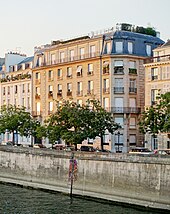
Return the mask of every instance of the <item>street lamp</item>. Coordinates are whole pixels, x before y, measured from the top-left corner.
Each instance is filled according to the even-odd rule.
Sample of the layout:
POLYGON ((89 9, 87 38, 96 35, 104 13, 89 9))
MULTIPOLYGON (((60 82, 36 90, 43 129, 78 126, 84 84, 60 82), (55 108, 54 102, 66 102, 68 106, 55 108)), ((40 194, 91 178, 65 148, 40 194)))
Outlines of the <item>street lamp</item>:
POLYGON ((119 131, 117 132, 118 138, 118 154, 120 152, 119 149, 120 136, 120 132, 119 131))

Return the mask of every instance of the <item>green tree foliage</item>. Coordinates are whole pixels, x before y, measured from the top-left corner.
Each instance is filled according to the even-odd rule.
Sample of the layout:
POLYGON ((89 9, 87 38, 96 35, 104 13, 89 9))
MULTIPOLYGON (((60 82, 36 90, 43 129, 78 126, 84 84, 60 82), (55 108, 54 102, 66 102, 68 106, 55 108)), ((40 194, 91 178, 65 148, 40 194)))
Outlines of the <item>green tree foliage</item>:
POLYGON ((9 133, 12 133, 12 142, 15 143, 14 140, 14 133, 18 134, 18 133, 22 136, 28 136, 32 135, 35 136, 37 126, 39 126, 39 122, 34 120, 29 112, 26 111, 25 107, 17 107, 14 105, 7 105, 9 106, 4 105, 2 107, 1 105, 0 116, 0 132, 3 133, 5 133, 7 129, 9 133))
POLYGON ((84 140, 88 138, 95 138, 96 136, 100 136, 102 140, 101 145, 103 149, 103 136, 107 129, 111 134, 119 127, 114 121, 112 115, 101 107, 99 102, 95 100, 89 100, 86 104, 81 106, 73 101, 63 101, 63 103, 57 107, 57 111, 49 117, 49 118, 46 122, 46 131, 45 135, 49 138, 51 142, 55 142, 57 139, 61 138, 66 141, 66 143, 70 144, 74 144, 76 145, 80 143, 84 140))
POLYGON ((143 133, 150 133, 154 135, 159 133, 162 132, 169 132, 170 130, 170 92, 168 92, 164 94, 159 95, 157 99, 157 103, 154 105, 146 109, 141 116, 139 124, 140 130, 143 133))

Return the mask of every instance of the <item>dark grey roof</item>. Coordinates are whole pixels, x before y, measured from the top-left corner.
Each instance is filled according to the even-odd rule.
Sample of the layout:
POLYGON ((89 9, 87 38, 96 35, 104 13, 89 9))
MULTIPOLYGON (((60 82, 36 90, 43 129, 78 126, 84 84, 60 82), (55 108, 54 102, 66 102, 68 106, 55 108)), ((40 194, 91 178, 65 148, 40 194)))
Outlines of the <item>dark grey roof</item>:
POLYGON ((19 64, 27 63, 33 61, 34 57, 32 56, 30 57, 28 57, 24 59, 24 60, 17 64, 19 64))
POLYGON ((170 46, 170 40, 168 40, 164 45, 163 43, 162 47, 169 46, 170 46))
POLYGON ((5 62, 5 58, 0 58, 0 66, 2 66, 5 62))

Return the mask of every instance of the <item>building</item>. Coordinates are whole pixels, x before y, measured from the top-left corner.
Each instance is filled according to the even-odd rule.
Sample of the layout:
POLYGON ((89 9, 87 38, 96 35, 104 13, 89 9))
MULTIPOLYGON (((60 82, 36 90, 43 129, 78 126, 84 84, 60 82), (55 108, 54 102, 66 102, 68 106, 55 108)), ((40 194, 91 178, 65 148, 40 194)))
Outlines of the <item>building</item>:
MULTIPOLYGON (((5 68, 4 67, 4 71, 0 74, 0 83, 1 81, 0 90, 0 95, 1 93, 0 100, 0 105, 6 105, 10 104, 18 106, 25 106, 27 111, 30 111, 32 114, 32 108, 31 110, 32 102, 32 73, 33 61, 33 57, 28 57, 23 60, 22 60, 17 64, 13 65, 12 64, 7 72, 5 68)), ((18 144, 31 144, 31 139, 29 136, 28 138, 15 135, 15 142, 17 141, 18 144)), ((1 134, 1 142, 7 142, 12 140, 12 135, 7 132, 5 134, 1 134)))
POLYGON ((143 63, 145 58, 151 56, 154 48, 163 43, 163 41, 156 37, 132 32, 111 29, 104 33, 93 34, 68 40, 57 40, 48 45, 36 48, 34 56, 33 81, 33 108, 34 116, 40 116, 42 121, 48 117, 55 109, 56 105, 55 100, 60 101, 60 99, 72 99, 80 104, 84 103, 88 98, 93 97, 100 100, 103 107, 114 114, 115 121, 121 125, 122 129, 117 132, 113 135, 105 134, 105 144, 114 152, 127 152, 130 146, 140 145, 143 140, 143 135, 139 133, 137 122, 139 114, 144 106, 144 70, 143 63))
MULTIPOLYGON (((163 94, 170 91, 170 41, 167 41, 166 43, 157 48, 153 50, 153 57, 147 60, 146 59, 145 70, 145 107, 148 107, 155 104, 157 102, 156 98, 158 94, 163 94)), ((163 149, 170 148, 170 142, 168 137, 167 139, 167 134, 161 133, 163 134, 160 134, 155 137, 149 134, 146 134, 145 138, 146 146, 153 150, 154 149, 163 149)))

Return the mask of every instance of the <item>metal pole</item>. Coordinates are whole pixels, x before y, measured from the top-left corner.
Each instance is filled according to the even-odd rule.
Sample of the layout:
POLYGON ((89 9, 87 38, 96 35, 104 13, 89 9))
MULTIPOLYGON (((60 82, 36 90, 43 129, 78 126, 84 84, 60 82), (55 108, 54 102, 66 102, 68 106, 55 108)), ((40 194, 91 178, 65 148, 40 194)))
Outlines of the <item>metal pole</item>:
POLYGON ((72 153, 71 159, 72 163, 70 164, 72 164, 71 173, 71 181, 70 194, 70 198, 72 198, 73 182, 74 176, 74 153, 72 153))

